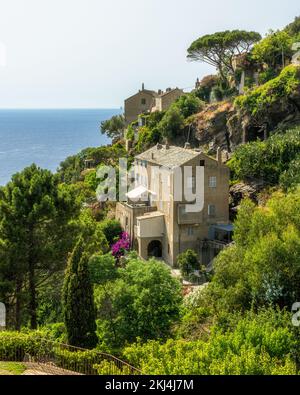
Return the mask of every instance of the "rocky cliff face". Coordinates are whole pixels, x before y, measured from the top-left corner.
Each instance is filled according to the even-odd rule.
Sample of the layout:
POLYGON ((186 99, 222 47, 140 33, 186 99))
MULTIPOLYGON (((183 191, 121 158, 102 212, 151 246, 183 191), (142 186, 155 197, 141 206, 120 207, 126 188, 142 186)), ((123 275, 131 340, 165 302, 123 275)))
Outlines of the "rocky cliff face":
POLYGON ((230 220, 234 220, 237 214, 240 204, 243 199, 248 198, 257 204, 261 203, 259 195, 264 189, 267 185, 261 180, 253 180, 248 182, 241 182, 234 185, 230 187, 230 202, 229 206, 230 210, 230 220))
POLYGON ((195 121, 195 130, 194 128, 195 138, 199 144, 207 149, 209 153, 214 154, 219 146, 223 151, 232 152, 235 142, 240 143, 241 141, 240 136, 232 136, 227 126, 229 119, 233 116, 235 112, 233 104, 230 102, 221 102, 208 105, 205 109, 196 116, 195 121))
POLYGON ((253 116, 235 106, 232 101, 228 101, 211 104, 209 105, 195 117, 194 138, 198 144, 206 149, 209 154, 215 154, 219 146, 223 151, 228 152, 228 158, 238 145, 249 141, 262 140, 268 137, 271 131, 278 129, 286 129, 300 124, 300 88, 288 97, 285 97, 271 103, 264 117, 259 120, 253 116))

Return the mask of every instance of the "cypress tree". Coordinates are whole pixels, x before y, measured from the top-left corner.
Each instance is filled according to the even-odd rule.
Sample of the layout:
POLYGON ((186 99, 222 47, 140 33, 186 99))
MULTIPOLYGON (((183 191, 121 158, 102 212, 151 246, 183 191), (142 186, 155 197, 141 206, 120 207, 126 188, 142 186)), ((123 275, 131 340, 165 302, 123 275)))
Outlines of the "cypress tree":
POLYGON ((88 268, 88 256, 83 250, 83 240, 80 238, 69 258, 64 282, 63 293, 64 319, 67 332, 68 343, 74 346, 86 348, 93 348, 97 345, 96 326, 96 313, 94 304, 93 291, 88 268))

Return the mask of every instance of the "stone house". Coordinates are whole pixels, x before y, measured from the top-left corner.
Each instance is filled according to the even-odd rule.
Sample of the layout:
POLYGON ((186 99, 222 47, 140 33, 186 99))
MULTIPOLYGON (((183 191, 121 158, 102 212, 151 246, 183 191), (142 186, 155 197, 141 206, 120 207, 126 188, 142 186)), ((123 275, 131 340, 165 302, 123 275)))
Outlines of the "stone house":
POLYGON ((125 114, 125 121, 127 125, 138 120, 140 115, 150 113, 156 111, 164 111, 168 109, 172 103, 184 93, 181 89, 175 88, 176 89, 167 88, 166 92, 159 90, 158 92, 151 90, 146 90, 143 83, 142 85, 142 89, 132 96, 126 99, 124 104, 125 114))
POLYGON ((160 111, 166 111, 171 105, 174 102, 181 96, 184 94, 183 90, 176 88, 174 89, 168 88, 167 87, 166 92, 160 91, 158 91, 158 95, 155 100, 155 105, 151 110, 151 112, 160 111))
POLYGON ((232 226, 229 222, 229 168, 222 163, 221 153, 219 149, 216 159, 210 157, 199 150, 192 150, 188 143, 184 148, 158 144, 158 145, 135 157, 135 174, 136 186, 127 194, 128 202, 124 203, 118 202, 116 208, 116 217, 121 223, 124 230, 129 233, 133 247, 137 250, 140 257, 146 259, 153 257, 160 258, 175 268, 178 255, 188 249, 196 250, 202 264, 209 265, 215 257, 225 246, 231 242, 232 226), (201 209, 193 211, 187 208, 198 200, 198 195, 203 197, 201 209), (185 191, 191 192, 193 200, 187 199, 185 191), (181 178, 176 176, 181 173, 181 178), (181 188, 183 193, 178 193, 181 188))

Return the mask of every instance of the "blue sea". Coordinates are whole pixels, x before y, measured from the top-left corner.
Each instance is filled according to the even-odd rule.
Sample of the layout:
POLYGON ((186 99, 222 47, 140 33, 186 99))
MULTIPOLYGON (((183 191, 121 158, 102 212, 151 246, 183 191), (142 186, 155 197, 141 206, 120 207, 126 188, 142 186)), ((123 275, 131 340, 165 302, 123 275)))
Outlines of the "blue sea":
POLYGON ((120 109, 94 109, 46 110, 0 110, 0 185, 4 185, 10 180, 11 176, 30 164, 35 163, 40 167, 48 169, 52 171, 56 171, 59 165, 66 157, 77 153, 82 149, 88 147, 96 147, 110 143, 109 139, 100 133, 100 125, 101 121, 111 118, 113 115, 122 113, 120 109))

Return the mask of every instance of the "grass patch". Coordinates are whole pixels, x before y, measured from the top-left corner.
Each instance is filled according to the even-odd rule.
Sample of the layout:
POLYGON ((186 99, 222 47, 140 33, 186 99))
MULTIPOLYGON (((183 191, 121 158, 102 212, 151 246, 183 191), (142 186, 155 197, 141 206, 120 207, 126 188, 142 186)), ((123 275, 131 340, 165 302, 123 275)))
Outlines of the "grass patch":
POLYGON ((0 362, 0 375, 5 375, 9 374, 14 375, 21 375, 26 369, 26 368, 22 363, 14 362, 0 362))

